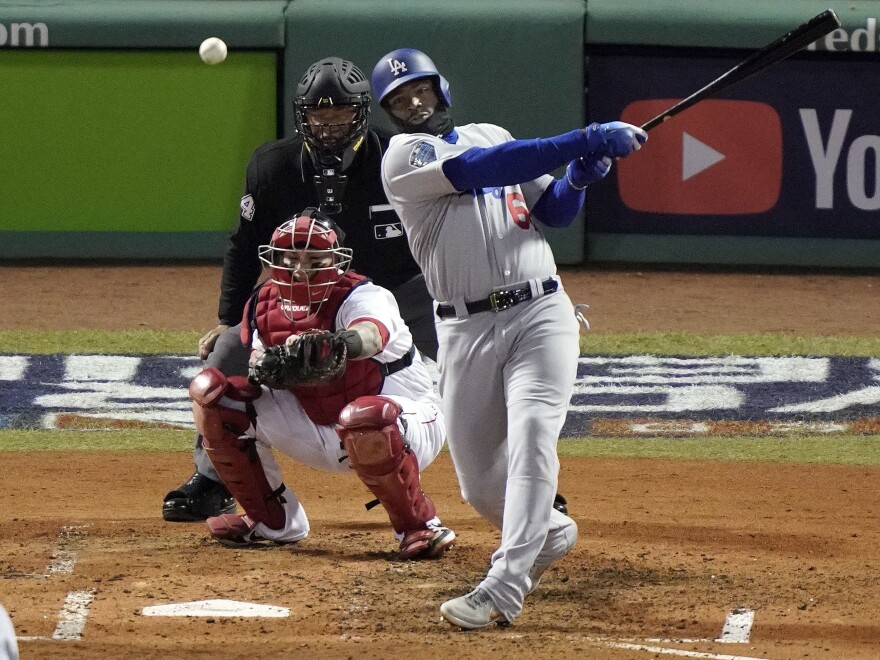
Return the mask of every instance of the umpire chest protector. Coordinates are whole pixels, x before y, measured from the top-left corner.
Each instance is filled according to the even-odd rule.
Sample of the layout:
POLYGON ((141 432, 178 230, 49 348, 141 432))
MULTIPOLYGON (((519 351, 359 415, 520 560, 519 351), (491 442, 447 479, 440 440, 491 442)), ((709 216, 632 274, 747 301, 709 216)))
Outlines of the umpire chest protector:
MULTIPOLYGON (((316 315, 311 315, 302 321, 290 321, 280 308, 278 287, 270 282, 265 283, 250 299, 246 312, 247 324, 242 326, 242 342, 250 346, 253 332, 256 328, 265 346, 282 345, 291 334, 301 334, 310 330, 336 331, 335 319, 341 305, 356 287, 368 281, 367 277, 348 271, 334 287, 329 297, 320 307, 316 315)), ((372 359, 347 361, 344 375, 333 382, 310 386, 299 386, 290 388, 311 420, 318 424, 327 425, 336 424, 341 411, 348 403, 361 396, 379 394, 384 380, 380 363, 372 359)))

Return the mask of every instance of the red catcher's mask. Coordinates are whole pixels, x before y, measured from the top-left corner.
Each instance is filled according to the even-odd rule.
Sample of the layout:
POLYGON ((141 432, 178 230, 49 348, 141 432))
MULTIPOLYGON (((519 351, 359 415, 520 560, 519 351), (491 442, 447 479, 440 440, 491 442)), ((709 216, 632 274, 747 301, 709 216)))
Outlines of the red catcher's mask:
POLYGON ((278 286, 282 311, 291 321, 300 321, 318 312, 322 303, 328 299, 335 285, 349 268, 352 258, 352 249, 340 247, 345 235, 330 218, 313 208, 308 208, 297 216, 286 221, 275 230, 269 245, 259 246, 259 258, 268 270, 270 279, 278 286))

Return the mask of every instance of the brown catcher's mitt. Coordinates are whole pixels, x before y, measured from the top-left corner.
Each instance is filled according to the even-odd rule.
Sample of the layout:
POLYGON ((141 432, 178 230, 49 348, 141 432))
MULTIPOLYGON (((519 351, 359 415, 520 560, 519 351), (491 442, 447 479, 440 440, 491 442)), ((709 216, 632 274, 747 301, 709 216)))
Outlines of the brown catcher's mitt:
POLYGON ((347 355, 347 344, 338 334, 322 331, 302 334, 291 347, 286 344, 267 348, 264 353, 249 369, 248 380, 275 389, 288 389, 295 386, 320 384, 330 382, 341 376, 345 372, 347 355))

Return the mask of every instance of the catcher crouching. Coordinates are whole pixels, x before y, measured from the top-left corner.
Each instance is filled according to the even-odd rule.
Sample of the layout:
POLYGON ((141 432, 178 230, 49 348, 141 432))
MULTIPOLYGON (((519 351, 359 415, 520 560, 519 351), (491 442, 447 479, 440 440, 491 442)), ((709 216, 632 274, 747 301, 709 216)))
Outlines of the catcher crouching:
POLYGON ((438 558, 453 546, 455 532, 441 524, 432 501, 420 488, 420 473, 440 452, 447 432, 433 384, 391 293, 349 269, 353 251, 343 247, 344 233, 325 215, 310 207, 276 229, 269 244, 260 247, 260 259, 268 271, 268 280, 254 292, 243 314, 242 341, 252 349, 248 377, 227 377, 214 368, 201 371, 189 386, 195 421, 215 469, 246 513, 212 517, 205 522, 212 537, 227 546, 242 547, 262 542, 294 543, 307 537, 310 526, 304 508, 294 492, 283 483, 279 467, 272 454, 273 447, 313 468, 356 473, 387 511, 398 543, 400 559, 438 558))

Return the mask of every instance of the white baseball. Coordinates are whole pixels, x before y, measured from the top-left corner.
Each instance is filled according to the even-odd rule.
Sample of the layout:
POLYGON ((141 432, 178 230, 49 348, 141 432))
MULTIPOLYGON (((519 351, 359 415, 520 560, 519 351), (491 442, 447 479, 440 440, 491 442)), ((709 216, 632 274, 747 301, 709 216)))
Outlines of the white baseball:
POLYGON ((211 37, 204 40, 199 47, 199 54, 202 60, 208 64, 217 64, 222 62, 226 59, 228 51, 227 46, 222 39, 215 37, 211 37))

